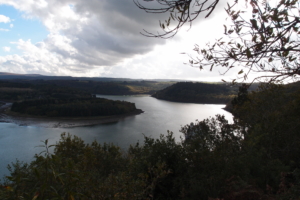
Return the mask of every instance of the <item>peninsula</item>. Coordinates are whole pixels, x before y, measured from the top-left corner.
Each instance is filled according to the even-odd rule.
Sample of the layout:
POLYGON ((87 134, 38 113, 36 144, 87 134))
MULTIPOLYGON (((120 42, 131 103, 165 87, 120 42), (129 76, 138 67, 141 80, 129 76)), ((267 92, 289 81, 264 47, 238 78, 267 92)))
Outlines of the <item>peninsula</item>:
MULTIPOLYGON (((115 122, 125 117, 140 114, 144 111, 136 108, 135 104, 130 102, 109 100, 102 98, 98 98, 87 89, 89 85, 103 85, 103 83, 96 83, 92 82, 84 87, 85 82, 70 80, 58 80, 54 81, 17 79, 19 80, 4 80, 0 81, 0 122, 9 122, 27 126, 58 127, 67 127, 84 126, 115 122)), ((115 83, 111 83, 111 85, 115 85, 115 83)))
POLYGON ((232 100, 235 96, 237 87, 231 87, 227 85, 220 83, 211 83, 189 82, 179 82, 175 84, 163 89, 156 92, 151 96, 158 99, 176 102, 190 103, 213 104, 225 104, 232 100))

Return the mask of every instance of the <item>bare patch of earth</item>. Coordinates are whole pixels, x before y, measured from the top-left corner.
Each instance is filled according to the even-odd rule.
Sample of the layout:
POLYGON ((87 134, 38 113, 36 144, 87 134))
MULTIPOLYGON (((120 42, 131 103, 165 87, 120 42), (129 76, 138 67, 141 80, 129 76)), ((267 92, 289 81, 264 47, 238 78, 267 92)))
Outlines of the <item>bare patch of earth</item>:
POLYGON ((17 124, 21 126, 33 126, 49 128, 68 128, 75 127, 90 126, 109 123, 116 122, 127 117, 137 115, 143 113, 143 111, 139 109, 133 112, 121 115, 92 117, 58 117, 54 118, 46 117, 38 117, 20 114, 15 112, 10 111, 10 106, 11 108, 12 103, 4 102, 0 102, 0 122, 13 123, 17 124))

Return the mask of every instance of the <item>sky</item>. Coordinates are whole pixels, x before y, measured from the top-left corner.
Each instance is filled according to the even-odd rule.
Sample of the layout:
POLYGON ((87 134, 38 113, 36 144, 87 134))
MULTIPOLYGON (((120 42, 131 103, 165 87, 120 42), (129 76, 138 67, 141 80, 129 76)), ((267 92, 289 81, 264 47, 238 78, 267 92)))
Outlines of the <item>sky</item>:
POLYGON ((160 31, 159 22, 164 16, 152 14, 148 14, 136 7, 132 0, 53 0, 49 1, 43 0, 0 0, 0 72, 5 72, 25 74, 36 74, 60 76, 105 77, 142 79, 178 79, 209 82, 234 79, 239 69, 235 69, 227 73, 225 77, 220 75, 221 71, 217 69, 212 72, 192 67, 183 63, 188 63, 189 55, 193 55, 193 49, 195 44, 202 46, 221 37, 224 30, 223 24, 226 17, 223 3, 219 4, 211 16, 205 19, 200 17, 194 22, 192 28, 183 27, 177 35, 171 39, 151 38, 143 36, 140 32, 144 29, 153 33, 160 31))

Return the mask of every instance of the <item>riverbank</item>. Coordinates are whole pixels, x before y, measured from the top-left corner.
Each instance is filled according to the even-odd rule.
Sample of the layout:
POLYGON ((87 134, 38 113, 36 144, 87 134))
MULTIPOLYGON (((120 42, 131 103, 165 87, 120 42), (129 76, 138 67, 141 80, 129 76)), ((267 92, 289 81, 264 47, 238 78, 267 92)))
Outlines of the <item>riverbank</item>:
POLYGON ((58 117, 54 118, 46 117, 35 117, 27 115, 23 115, 15 112, 11 112, 10 109, 12 103, 6 102, 2 102, 5 103, 0 106, 0 122, 10 123, 14 123, 23 126, 32 126, 50 128, 67 128, 87 126, 92 126, 96 125, 116 122, 127 117, 128 117, 140 114, 144 112, 140 109, 136 109, 135 111, 125 114, 121 115, 106 116, 96 117, 74 117, 76 118, 68 117, 58 117))

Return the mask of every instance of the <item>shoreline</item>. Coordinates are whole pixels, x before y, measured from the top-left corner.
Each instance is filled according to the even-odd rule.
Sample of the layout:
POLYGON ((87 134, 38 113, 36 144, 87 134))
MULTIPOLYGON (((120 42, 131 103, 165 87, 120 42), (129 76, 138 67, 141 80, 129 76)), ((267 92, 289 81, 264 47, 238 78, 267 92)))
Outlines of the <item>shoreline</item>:
POLYGON ((71 128, 76 127, 93 126, 103 124, 118 122, 118 121, 127 117, 138 115, 145 112, 140 109, 136 109, 135 111, 125 114, 119 115, 106 116, 92 117, 66 117, 56 118, 42 117, 26 116, 21 114, 15 113, 11 113, 7 110, 11 107, 12 103, 6 102, 2 102, 6 104, 0 106, 0 122, 5 123, 12 123, 16 124, 20 126, 32 126, 48 128, 71 128))
POLYGON ((218 102, 214 103, 208 102, 204 102, 188 101, 184 101, 170 100, 162 98, 158 98, 152 95, 151 96, 151 97, 156 98, 156 99, 170 102, 179 103, 187 103, 200 104, 204 104, 211 105, 209 104, 218 105, 225 105, 228 103, 223 102, 225 103, 220 103, 218 102))

